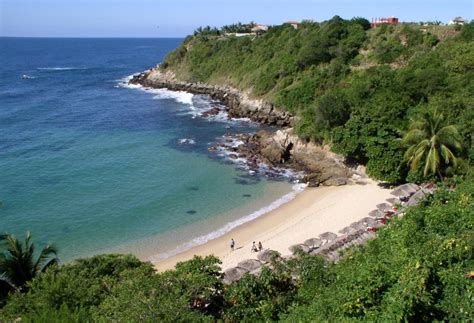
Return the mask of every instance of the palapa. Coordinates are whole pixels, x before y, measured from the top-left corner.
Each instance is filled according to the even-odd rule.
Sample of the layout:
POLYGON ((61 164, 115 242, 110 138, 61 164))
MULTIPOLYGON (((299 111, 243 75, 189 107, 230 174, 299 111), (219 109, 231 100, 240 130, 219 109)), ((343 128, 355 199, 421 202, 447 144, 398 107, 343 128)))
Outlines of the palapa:
POLYGON ((223 279, 224 283, 229 284, 233 282, 237 281, 246 273, 250 271, 246 269, 239 267, 228 268, 224 273, 224 277, 223 279))
POLYGON ((332 232, 326 232, 319 235, 319 236, 322 240, 326 240, 330 241, 335 239, 337 238, 337 234, 336 234, 332 232))
POLYGON ((281 255, 276 251, 269 249, 264 249, 257 254, 257 258, 261 261, 265 263, 271 262, 273 258, 278 257, 281 255))
POLYGON ((379 218, 379 217, 383 217, 384 215, 385 214, 381 211, 377 209, 372 211, 367 214, 372 217, 379 218))
POLYGON ((354 222, 349 226, 358 231, 367 229, 367 225, 366 225, 363 223, 358 222, 354 222))
POLYGON ((253 271, 259 268, 263 265, 259 260, 253 259, 249 259, 241 261, 237 265, 237 267, 243 268, 249 271, 253 271))
POLYGON ((356 232, 357 232, 357 230, 349 226, 347 227, 346 227, 340 230, 339 233, 344 234, 352 234, 356 232))
POLYGON ((311 250, 310 249, 307 245, 303 244, 296 244, 298 245, 293 245, 289 247, 289 250, 294 254, 298 253, 300 251, 306 253, 307 253, 311 250))
POLYGON ((393 210, 392 206, 387 203, 381 203, 376 206, 376 207, 383 212, 392 211, 393 211, 393 210))
POLYGON ((310 248, 317 248, 321 246, 322 244, 322 240, 318 238, 311 238, 304 241, 304 244, 310 248))

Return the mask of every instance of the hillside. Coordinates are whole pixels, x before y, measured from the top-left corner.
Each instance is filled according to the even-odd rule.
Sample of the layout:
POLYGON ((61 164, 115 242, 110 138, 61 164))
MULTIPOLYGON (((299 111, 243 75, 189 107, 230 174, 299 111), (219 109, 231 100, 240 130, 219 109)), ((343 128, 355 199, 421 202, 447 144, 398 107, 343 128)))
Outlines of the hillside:
MULTIPOLYGON (((377 179, 393 182, 418 179, 420 175, 409 171, 403 164, 404 148, 399 140, 407 130, 410 120, 426 110, 436 108, 444 115, 446 123, 457 125, 460 129, 464 147, 463 158, 473 160, 472 137, 474 114, 474 59, 473 24, 466 25, 462 29, 449 26, 420 26, 415 24, 383 25, 372 29, 367 20, 360 18, 345 21, 337 16, 323 23, 302 22, 297 29, 287 24, 270 28, 266 33, 241 37, 229 36, 222 30, 208 28, 200 29, 185 39, 181 46, 167 56, 160 68, 164 71, 172 71, 180 81, 232 86, 273 104, 279 109, 296 115, 295 129, 301 137, 331 144, 334 150, 359 163, 366 164, 369 175, 377 179)), ((451 173, 460 171, 452 168, 451 173)))

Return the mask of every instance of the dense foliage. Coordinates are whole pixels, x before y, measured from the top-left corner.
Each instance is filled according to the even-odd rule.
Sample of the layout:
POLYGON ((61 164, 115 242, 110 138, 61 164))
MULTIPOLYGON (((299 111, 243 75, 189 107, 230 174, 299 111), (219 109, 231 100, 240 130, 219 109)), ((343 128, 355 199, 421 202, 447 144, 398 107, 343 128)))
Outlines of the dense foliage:
POLYGON ((181 46, 167 56, 161 68, 173 70, 181 79, 219 84, 227 84, 243 89, 251 89, 254 95, 265 99, 297 115, 299 120, 295 127, 300 136, 333 144, 334 150, 360 163, 366 164, 368 173, 375 178, 392 182, 403 181, 409 172, 409 168, 402 160, 407 147, 399 141, 408 129, 411 120, 428 109, 435 107, 444 115, 447 125, 457 126, 461 133, 461 139, 464 150, 456 156, 472 162, 474 155, 472 134, 474 127, 474 23, 466 24, 459 32, 453 26, 420 26, 416 24, 384 25, 374 28, 363 18, 344 20, 337 16, 323 23, 305 21, 296 29, 287 24, 270 28, 268 32, 258 36, 238 37, 227 37, 222 34, 196 33, 194 37, 188 37, 181 46))
POLYGON ((14 236, 10 234, 6 234, 0 235, 0 244, 1 248, 0 257, 0 294, 3 295, 7 292, 13 290, 21 290, 25 288, 26 283, 33 279, 38 274, 44 271, 51 266, 57 264, 58 260, 56 256, 58 250, 52 245, 48 245, 42 248, 38 255, 35 253, 36 249, 32 239, 31 233, 27 232, 24 242, 19 240, 14 236))
POLYGON ((246 275, 239 281, 228 286, 222 284, 218 258, 212 257, 196 257, 192 260, 178 264, 175 269, 157 274, 150 264, 141 262, 132 256, 104 255, 76 261, 70 264, 52 267, 32 280, 27 292, 11 292, 4 308, 0 308, 0 321, 12 321, 20 317, 26 322, 145 321, 185 322, 222 320, 230 322, 280 320, 292 322, 331 321, 469 321, 474 315, 472 300, 474 296, 474 257, 474 182, 472 175, 463 181, 453 181, 424 201, 421 206, 410 208, 403 218, 394 219, 378 233, 378 238, 361 247, 348 249, 339 264, 328 263, 321 257, 304 255, 289 261, 275 261, 271 270, 265 267, 259 276, 246 275))
POLYGON ((24 247, 18 242, 0 248, 0 268, 10 268, 17 263, 26 264, 34 273, 22 281, 23 288, 11 288, 16 271, 0 271, 0 321, 51 322, 126 321, 200 322, 205 321, 326 321, 335 322, 358 321, 470 321, 474 316, 474 259, 474 178, 470 164, 474 159, 473 139, 474 119, 474 24, 470 23, 457 31, 449 27, 433 25, 422 27, 406 24, 371 29, 367 20, 360 18, 348 20, 335 17, 325 23, 303 22, 296 30, 290 25, 274 26, 266 33, 244 37, 225 36, 229 32, 247 32, 252 25, 237 24, 218 29, 207 27, 199 29, 166 58, 162 68, 170 68, 182 79, 229 84, 244 89, 252 89, 253 93, 299 116, 296 129, 301 136, 331 143, 335 150, 358 162, 365 163, 371 176, 393 182, 420 178, 433 172, 442 175, 454 175, 419 206, 410 208, 403 217, 394 219, 378 232, 378 237, 361 247, 349 248, 338 264, 326 262, 323 258, 303 254, 292 260, 275 260, 257 276, 247 274, 239 281, 226 287, 221 280, 220 260, 212 256, 195 258, 177 265, 175 269, 158 273, 152 266, 129 255, 101 255, 62 265, 52 264, 43 270, 47 257, 33 267, 34 251, 29 237, 24 247), (413 163, 423 165, 423 169, 408 170, 413 163), (462 167, 468 175, 454 176, 462 167))

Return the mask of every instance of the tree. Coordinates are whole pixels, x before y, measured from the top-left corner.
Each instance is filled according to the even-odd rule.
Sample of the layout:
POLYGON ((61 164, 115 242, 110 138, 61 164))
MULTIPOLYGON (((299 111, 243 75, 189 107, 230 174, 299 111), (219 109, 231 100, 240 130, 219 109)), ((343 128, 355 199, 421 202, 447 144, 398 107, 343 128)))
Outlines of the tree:
POLYGON ((444 116, 435 109, 429 109, 421 113, 420 119, 412 122, 408 132, 403 139, 403 142, 409 146, 405 154, 405 158, 411 166, 411 170, 415 170, 419 167, 420 163, 424 163, 423 174, 425 176, 432 174, 437 174, 441 180, 443 177, 443 170, 449 165, 456 166, 457 160, 456 153, 461 150, 461 140, 457 128, 453 125, 444 125, 444 116))
POLYGON ((23 244, 14 235, 8 234, 0 235, 0 242, 3 246, 0 255, 0 282, 3 284, 15 289, 23 289, 26 283, 34 278, 39 273, 44 271, 51 266, 58 263, 57 250, 54 246, 50 245, 45 246, 40 252, 35 260, 35 246, 31 240, 31 234, 28 230, 23 244))

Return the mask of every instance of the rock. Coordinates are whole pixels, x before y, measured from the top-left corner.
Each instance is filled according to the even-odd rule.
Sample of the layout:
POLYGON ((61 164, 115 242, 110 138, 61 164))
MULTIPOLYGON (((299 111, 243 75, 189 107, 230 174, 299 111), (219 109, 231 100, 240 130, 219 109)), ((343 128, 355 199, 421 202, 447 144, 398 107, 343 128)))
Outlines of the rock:
POLYGON ((347 180, 348 179, 339 177, 340 178, 330 178, 326 180, 321 184, 324 186, 340 186, 345 185, 347 184, 347 180))
POLYGON ((276 164, 281 162, 283 154, 285 153, 285 150, 281 146, 274 142, 270 143, 272 144, 265 146, 261 151, 262 156, 266 158, 270 163, 272 163, 276 164))
POLYGON ((220 109, 216 107, 215 107, 211 108, 211 109, 204 112, 203 112, 201 116, 205 118, 210 118, 208 117, 214 116, 220 113, 220 109))
POLYGON ((312 173, 304 176, 302 180, 305 183, 307 183, 308 187, 318 187, 321 183, 320 176, 322 175, 319 173, 312 173))
MULTIPOLYGON (((247 117, 254 121, 260 122, 266 124, 286 127, 290 126, 294 120, 288 113, 277 109, 271 103, 258 99, 251 98, 248 93, 236 89, 228 86, 219 87, 214 85, 179 81, 173 72, 169 70, 163 71, 159 66, 134 76, 129 82, 132 84, 140 84, 146 87, 161 88, 166 88, 173 91, 185 91, 197 94, 207 94, 212 98, 221 102, 226 106, 226 110, 231 118, 236 118, 247 117)), ((206 116, 212 115, 217 112, 212 109, 206 116)))

